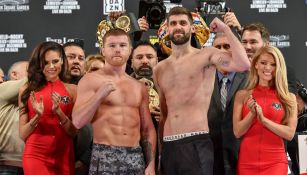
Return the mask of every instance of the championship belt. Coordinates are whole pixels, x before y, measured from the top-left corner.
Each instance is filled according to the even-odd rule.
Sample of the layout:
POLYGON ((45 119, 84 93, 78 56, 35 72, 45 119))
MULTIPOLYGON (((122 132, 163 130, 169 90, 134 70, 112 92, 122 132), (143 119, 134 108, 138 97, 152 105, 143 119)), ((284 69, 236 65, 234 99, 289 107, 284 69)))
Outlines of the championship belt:
POLYGON ((155 89, 152 87, 154 87, 154 83, 150 80, 145 78, 141 78, 141 79, 138 80, 142 82, 145 84, 145 85, 148 91, 149 97, 149 107, 150 111, 156 111, 154 110, 159 109, 159 96, 155 89))
POLYGON ((120 16, 114 23, 107 19, 102 20, 98 25, 96 34, 97 38, 100 48, 104 47, 103 46, 103 38, 107 31, 108 31, 114 28, 119 28, 125 31, 125 32, 129 32, 131 29, 131 22, 130 18, 126 15, 122 15, 124 16, 120 16))
POLYGON ((98 23, 97 30, 96 34, 97 38, 100 48, 104 47, 103 46, 103 38, 107 31, 109 31, 109 30, 114 28, 111 22, 112 21, 107 20, 102 20, 99 24, 98 23))
POLYGON ((128 33, 130 31, 131 27, 130 18, 127 16, 121 16, 116 20, 115 25, 116 27, 121 29, 128 33))

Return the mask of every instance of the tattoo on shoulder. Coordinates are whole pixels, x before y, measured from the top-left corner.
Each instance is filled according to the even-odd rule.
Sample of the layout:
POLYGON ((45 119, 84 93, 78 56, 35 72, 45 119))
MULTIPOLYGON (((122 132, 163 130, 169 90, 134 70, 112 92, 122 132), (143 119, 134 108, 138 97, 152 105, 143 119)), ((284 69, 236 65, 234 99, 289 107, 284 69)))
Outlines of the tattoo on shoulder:
POLYGON ((149 163, 153 160, 154 156, 153 152, 152 145, 147 139, 148 138, 143 138, 145 139, 142 139, 141 143, 143 150, 146 160, 146 165, 147 167, 149 163))

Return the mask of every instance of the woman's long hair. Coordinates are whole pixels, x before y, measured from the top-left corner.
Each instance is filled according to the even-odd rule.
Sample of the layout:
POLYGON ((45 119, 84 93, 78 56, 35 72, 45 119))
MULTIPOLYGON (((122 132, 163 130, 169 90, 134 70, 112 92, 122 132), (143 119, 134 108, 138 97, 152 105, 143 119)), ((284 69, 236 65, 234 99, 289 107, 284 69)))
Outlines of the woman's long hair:
POLYGON ((36 47, 33 51, 29 62, 28 71, 28 81, 27 86, 23 93, 22 95, 21 93, 21 100, 24 105, 21 110, 23 114, 28 112, 28 99, 32 91, 37 91, 41 89, 46 83, 47 81, 44 74, 43 73, 44 68, 46 64, 45 58, 45 54, 49 51, 55 51, 59 53, 61 58, 62 58, 63 62, 59 76, 59 79, 62 81, 67 82, 68 78, 67 74, 68 68, 68 64, 63 47, 59 44, 55 42, 44 42, 36 46, 36 47))
POLYGON ((291 97, 288 88, 287 74, 285 61, 283 56, 279 49, 275 47, 271 46, 265 46, 256 52, 252 60, 251 69, 249 75, 247 86, 247 89, 250 90, 254 89, 258 84, 259 82, 259 77, 256 70, 255 66, 259 59, 262 54, 267 53, 273 56, 274 59, 276 64, 275 76, 273 78, 272 83, 275 88, 276 88, 279 99, 281 102, 285 110, 285 114, 282 121, 283 124, 288 121, 288 119, 290 116, 291 111, 296 104, 296 103, 291 97))

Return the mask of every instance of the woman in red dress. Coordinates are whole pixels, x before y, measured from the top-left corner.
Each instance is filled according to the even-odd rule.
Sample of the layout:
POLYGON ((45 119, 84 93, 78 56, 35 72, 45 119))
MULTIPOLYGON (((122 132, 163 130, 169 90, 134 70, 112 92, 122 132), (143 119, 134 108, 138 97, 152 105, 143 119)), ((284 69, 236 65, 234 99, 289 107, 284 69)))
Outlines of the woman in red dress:
POLYGON ((297 113, 295 95, 289 93, 288 89, 285 62, 281 52, 277 48, 270 46, 266 46, 258 51, 253 58, 247 86, 245 90, 238 91, 234 102, 233 125, 234 134, 238 138, 242 137, 239 154, 238 167, 238 175, 287 175, 288 169, 288 162, 286 156, 283 139, 290 140, 293 138, 295 131, 297 119, 296 120, 297 113))
POLYGON ((74 175, 74 161, 73 138, 77 132, 71 121, 71 114, 76 95, 76 85, 64 84, 67 67, 67 62, 63 48, 60 44, 53 42, 43 42, 35 48, 31 57, 28 70, 28 83, 20 89, 19 97, 20 117, 20 136, 25 142, 25 148, 22 163, 25 175, 74 175))

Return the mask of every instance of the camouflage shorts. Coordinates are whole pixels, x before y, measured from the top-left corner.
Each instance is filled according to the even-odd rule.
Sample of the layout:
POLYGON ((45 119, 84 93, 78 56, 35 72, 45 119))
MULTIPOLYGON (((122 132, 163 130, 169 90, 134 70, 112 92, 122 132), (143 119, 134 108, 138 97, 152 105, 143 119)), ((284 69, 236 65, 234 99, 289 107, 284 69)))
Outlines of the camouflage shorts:
POLYGON ((141 147, 128 147, 112 146, 100 144, 93 144, 89 174, 90 175, 144 175, 145 163, 143 153, 141 147))

